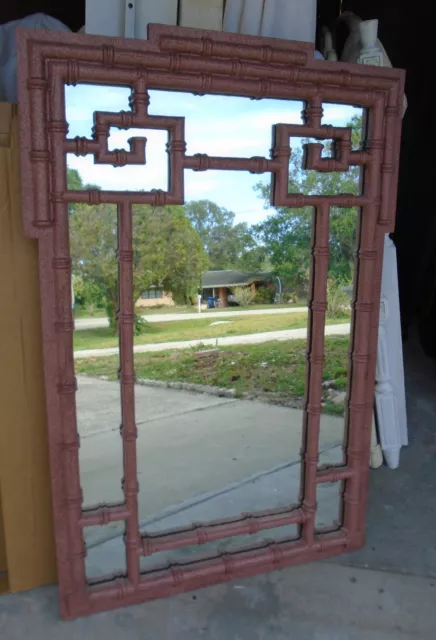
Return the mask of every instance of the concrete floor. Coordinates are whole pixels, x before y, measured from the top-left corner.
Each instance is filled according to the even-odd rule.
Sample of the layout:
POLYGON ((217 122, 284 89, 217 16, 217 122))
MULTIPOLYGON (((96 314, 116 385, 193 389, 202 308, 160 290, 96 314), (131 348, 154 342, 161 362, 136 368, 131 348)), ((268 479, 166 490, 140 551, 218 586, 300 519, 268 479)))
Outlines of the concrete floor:
POLYGON ((188 593, 173 597, 66 623, 59 622, 56 587, 49 587, 22 594, 0 597, 0 637, 5 640, 92 640, 410 640, 434 640, 436 589, 428 579, 417 577, 405 577, 394 574, 321 563, 297 567, 188 593))
POLYGON ((335 562, 370 568, 436 578, 436 362, 426 357, 413 334, 404 348, 409 439, 409 446, 402 449, 399 469, 394 471, 384 467, 370 474, 369 497, 367 515, 367 543, 364 549, 356 553, 338 558, 335 562))
POLYGON ((19 640, 27 636, 35 640, 50 639, 78 640, 84 638, 120 640, 274 640, 379 640, 434 639, 436 626, 436 539, 435 532, 436 496, 436 364, 423 358, 418 345, 411 343, 405 350, 410 445, 402 454, 400 469, 392 471, 385 468, 371 472, 366 549, 327 562, 296 567, 175 597, 68 623, 59 622, 56 589, 52 587, 0 598, 0 637, 6 640, 19 640))

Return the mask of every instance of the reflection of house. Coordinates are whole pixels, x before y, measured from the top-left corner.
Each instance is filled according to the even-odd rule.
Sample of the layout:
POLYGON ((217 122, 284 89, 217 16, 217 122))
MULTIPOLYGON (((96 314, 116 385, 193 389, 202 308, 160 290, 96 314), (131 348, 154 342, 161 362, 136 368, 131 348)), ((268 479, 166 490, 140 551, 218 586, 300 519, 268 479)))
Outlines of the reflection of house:
POLYGON ((152 286, 141 294, 141 295, 137 301, 135 306, 141 308, 167 306, 174 306, 174 302, 172 297, 172 293, 164 291, 163 289, 155 286, 152 286))
POLYGON ((254 296, 258 287, 265 286, 273 286, 271 284, 273 277, 271 273, 248 273, 232 270, 219 270, 205 272, 202 276, 202 289, 203 301, 211 296, 215 298, 219 298, 222 306, 227 307, 231 301, 232 289, 236 287, 250 287, 254 296))

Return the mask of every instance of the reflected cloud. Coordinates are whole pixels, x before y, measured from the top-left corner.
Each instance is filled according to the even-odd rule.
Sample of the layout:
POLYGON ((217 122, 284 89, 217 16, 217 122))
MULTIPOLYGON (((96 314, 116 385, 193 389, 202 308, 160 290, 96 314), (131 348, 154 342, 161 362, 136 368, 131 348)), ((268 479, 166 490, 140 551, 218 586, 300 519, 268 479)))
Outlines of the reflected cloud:
POLYGON ((350 105, 328 104, 323 103, 323 107, 324 113, 323 112, 322 124, 336 124, 344 127, 351 119, 354 115, 361 115, 362 109, 358 107, 348 106, 350 105))
POLYGON ((219 180, 219 175, 214 178, 210 178, 208 175, 209 172, 202 174, 196 174, 191 171, 185 171, 185 186, 186 200, 205 199, 211 199, 211 193, 215 193, 222 185, 222 181, 219 180))

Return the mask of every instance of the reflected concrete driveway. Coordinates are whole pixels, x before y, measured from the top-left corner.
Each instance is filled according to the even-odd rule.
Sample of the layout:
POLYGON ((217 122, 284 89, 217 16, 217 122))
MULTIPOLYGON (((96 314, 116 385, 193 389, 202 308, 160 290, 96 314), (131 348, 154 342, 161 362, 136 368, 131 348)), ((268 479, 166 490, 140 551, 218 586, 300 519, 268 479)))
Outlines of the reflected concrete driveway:
MULTIPOLYGON (((139 434, 138 441, 139 516, 141 521, 174 505, 193 498, 201 494, 220 491, 230 483, 239 482, 250 476, 261 473, 284 463, 298 460, 301 446, 302 414, 299 410, 252 401, 234 400, 176 390, 136 386, 136 415, 139 434)), ((122 474, 122 446, 119 433, 120 417, 120 396, 118 384, 79 376, 77 397, 79 431, 81 439, 80 458, 81 481, 85 505, 122 500, 121 482, 122 474)), ((328 449, 343 442, 343 419, 331 416, 322 416, 320 451, 328 449)), ((106 528, 96 527, 88 541, 98 538, 106 528)), ((290 503, 298 497, 297 486, 293 495, 289 495, 290 503)), ((112 523, 112 530, 119 527, 118 523, 112 523)))

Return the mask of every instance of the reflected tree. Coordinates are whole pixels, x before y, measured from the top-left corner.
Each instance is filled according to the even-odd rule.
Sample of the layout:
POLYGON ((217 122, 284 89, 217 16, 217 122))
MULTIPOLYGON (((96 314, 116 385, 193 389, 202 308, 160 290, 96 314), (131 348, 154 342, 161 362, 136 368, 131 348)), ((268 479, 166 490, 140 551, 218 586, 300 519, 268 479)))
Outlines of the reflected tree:
POLYGON ((211 270, 238 269, 245 271, 260 271, 265 258, 265 251, 264 247, 259 246, 253 234, 252 228, 245 222, 235 224, 235 214, 209 200, 191 201, 185 205, 186 214, 199 235, 210 262, 211 270))
MULTIPOLYGON (((306 296, 310 262, 309 248, 312 230, 312 207, 294 208, 279 207, 262 222, 255 227, 254 232, 260 243, 264 247, 276 273, 280 276, 287 291, 306 296)), ((302 170, 303 152, 301 146, 291 150, 289 192, 311 195, 329 195, 341 193, 358 194, 360 189, 360 167, 352 167, 346 172, 323 173, 315 171, 306 171, 302 170)), ((335 282, 347 284, 352 281, 353 274, 354 254, 356 243, 356 208, 331 207, 330 216, 330 249, 329 272, 335 282)), ((362 126, 362 117, 356 116, 346 125, 352 128, 352 142, 355 149, 359 144, 362 126)), ((261 183, 255 188, 265 203, 265 209, 270 207, 270 186, 261 183)), ((331 149, 327 142, 325 147, 328 154, 331 149)))
MULTIPOLYGON (((155 286, 171 292, 176 302, 185 304, 194 300, 200 285, 202 272, 208 268, 208 259, 199 236, 187 216, 182 206, 166 207, 154 207, 146 205, 134 206, 133 217, 133 266, 134 300, 138 299, 142 291, 155 286)), ((70 229, 70 245, 73 275, 78 277, 83 286, 95 296, 104 299, 111 328, 116 332, 116 313, 118 305, 118 264, 116 256, 117 243, 117 209, 115 205, 105 204, 95 206, 76 204, 70 213, 69 219, 70 229)))

